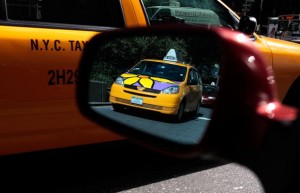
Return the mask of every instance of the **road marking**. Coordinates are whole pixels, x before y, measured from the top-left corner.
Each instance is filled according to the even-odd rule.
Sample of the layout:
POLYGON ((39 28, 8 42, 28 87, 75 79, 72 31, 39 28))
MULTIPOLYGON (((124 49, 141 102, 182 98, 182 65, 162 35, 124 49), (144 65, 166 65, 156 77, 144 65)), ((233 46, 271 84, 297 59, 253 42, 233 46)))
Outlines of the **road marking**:
POLYGON ((203 117, 199 117, 196 119, 207 120, 212 120, 209 118, 203 117))

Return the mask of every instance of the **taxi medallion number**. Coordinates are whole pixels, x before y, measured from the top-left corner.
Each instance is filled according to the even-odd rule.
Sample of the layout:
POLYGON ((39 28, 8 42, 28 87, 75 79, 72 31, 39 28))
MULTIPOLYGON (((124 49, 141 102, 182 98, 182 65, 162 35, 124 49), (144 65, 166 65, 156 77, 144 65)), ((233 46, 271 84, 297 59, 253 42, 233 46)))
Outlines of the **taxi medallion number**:
POLYGON ((133 96, 131 100, 131 103, 139 105, 142 105, 143 104, 143 100, 144 99, 140 98, 133 96))

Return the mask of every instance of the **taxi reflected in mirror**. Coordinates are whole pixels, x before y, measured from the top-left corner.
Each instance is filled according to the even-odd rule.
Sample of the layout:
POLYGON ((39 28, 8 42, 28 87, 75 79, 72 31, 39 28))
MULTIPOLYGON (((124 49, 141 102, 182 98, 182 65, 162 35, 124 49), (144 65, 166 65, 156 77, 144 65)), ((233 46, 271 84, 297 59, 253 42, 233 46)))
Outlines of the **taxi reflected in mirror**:
POLYGON ((113 109, 118 111, 125 107, 131 107, 154 111, 164 114, 171 115, 173 120, 181 122, 184 112, 193 112, 193 116, 197 116, 200 108, 202 96, 202 82, 200 74, 196 68, 188 64, 178 62, 178 53, 173 49, 170 50, 163 60, 157 60, 143 59, 127 72, 118 77, 112 85, 110 92, 110 102, 112 103, 113 109))
POLYGON ((154 136, 162 138, 170 141, 193 145, 197 144, 202 137, 209 124, 211 115, 213 110, 205 107, 201 108, 202 96, 202 85, 210 83, 209 81, 217 82, 220 77, 222 66, 221 58, 222 52, 219 39, 212 34, 207 34, 200 36, 195 34, 191 35, 176 33, 158 33, 132 34, 117 36, 114 35, 115 32, 102 34, 100 35, 111 34, 112 38, 104 39, 93 48, 94 55, 89 56, 88 72, 86 72, 88 81, 86 86, 87 90, 89 108, 102 118, 107 118, 111 121, 133 127, 138 131, 149 133, 154 136), (181 129, 184 127, 189 128, 188 130, 181 129))
POLYGON ((282 105, 278 98, 272 69, 267 66, 260 52, 256 50, 247 36, 241 33, 222 28, 212 27, 208 28, 192 26, 164 26, 159 27, 119 30, 99 34, 92 38, 85 48, 79 68, 79 74, 77 92, 77 99, 81 112, 89 118, 99 124, 100 128, 108 129, 136 141, 157 149, 178 155, 197 153, 209 150, 209 152, 225 151, 247 151, 260 145, 261 140, 264 136, 269 124, 273 121, 287 123, 293 121, 297 115, 297 110, 282 105), (206 93, 202 86, 213 84, 217 87, 217 94, 212 107, 200 106, 206 93), (183 109, 187 112, 195 112, 193 117, 179 122, 167 121, 159 115, 174 115, 178 120, 182 118, 183 109), (153 113, 158 114, 159 118, 154 118, 153 113), (141 110, 146 113, 142 115, 141 110))

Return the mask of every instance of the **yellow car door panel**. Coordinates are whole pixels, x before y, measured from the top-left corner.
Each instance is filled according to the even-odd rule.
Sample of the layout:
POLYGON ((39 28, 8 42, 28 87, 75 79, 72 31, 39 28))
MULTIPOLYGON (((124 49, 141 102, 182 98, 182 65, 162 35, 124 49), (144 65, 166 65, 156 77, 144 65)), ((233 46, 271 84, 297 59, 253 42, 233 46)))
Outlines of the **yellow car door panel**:
POLYGON ((120 1, 104 1, 90 0, 85 2, 88 4, 82 4, 83 1, 58 0, 26 1, 20 1, 7 0, 5 4, 1 4, 0 8, 3 10, 7 7, 7 14, 2 14, 0 20, 0 59, 0 75, 1 79, 0 94, 0 155, 10 154, 57 148, 119 140, 124 138, 109 131, 101 129, 92 122, 81 115, 77 108, 75 97, 75 91, 78 74, 77 69, 81 55, 85 45, 91 37, 102 31, 121 27, 138 26, 147 26, 145 15, 131 13, 135 10, 141 9, 141 4, 137 1, 124 0, 120 1), (130 21, 128 26, 126 21, 130 21))
MULTIPOLYGON (((272 59, 273 69, 275 73, 275 79, 277 83, 279 95, 280 99, 282 100, 285 98, 288 91, 291 87, 294 81, 299 77, 300 73, 300 45, 295 43, 290 42, 266 37, 262 37, 263 41, 267 44, 269 49, 272 54, 272 59)), ((266 56, 268 55, 264 53, 265 57, 266 56)))

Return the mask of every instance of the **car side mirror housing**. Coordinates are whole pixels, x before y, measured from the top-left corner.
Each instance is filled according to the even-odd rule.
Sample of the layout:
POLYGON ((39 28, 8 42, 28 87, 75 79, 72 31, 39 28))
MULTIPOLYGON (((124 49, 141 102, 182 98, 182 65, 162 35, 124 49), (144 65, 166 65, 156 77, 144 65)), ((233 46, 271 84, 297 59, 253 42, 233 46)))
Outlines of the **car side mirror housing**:
POLYGON ((216 154, 222 152, 222 156, 230 152, 240 152, 251 151, 259 146, 271 122, 290 122, 296 119, 297 113, 295 109, 283 106, 278 100, 273 72, 271 68, 267 66, 260 52, 255 49, 248 37, 241 33, 222 28, 191 26, 161 26, 155 27, 128 29, 123 29, 100 33, 92 38, 86 45, 80 62, 77 89, 77 99, 80 111, 87 117, 98 124, 100 129, 108 129, 146 146, 176 156, 189 156, 209 153, 216 154), (213 105, 208 107, 201 103, 205 103, 203 86, 213 82, 217 92, 213 94, 213 105), (203 85, 190 85, 186 83, 188 77, 192 77, 202 83, 203 85), (93 100, 91 96, 100 95, 98 102, 93 100), (98 86, 94 86, 95 82, 98 86))
POLYGON ((240 18, 239 27, 238 25, 238 30, 248 35, 249 35, 253 34, 256 30, 257 26, 257 21, 255 17, 247 16, 243 16, 240 18))

